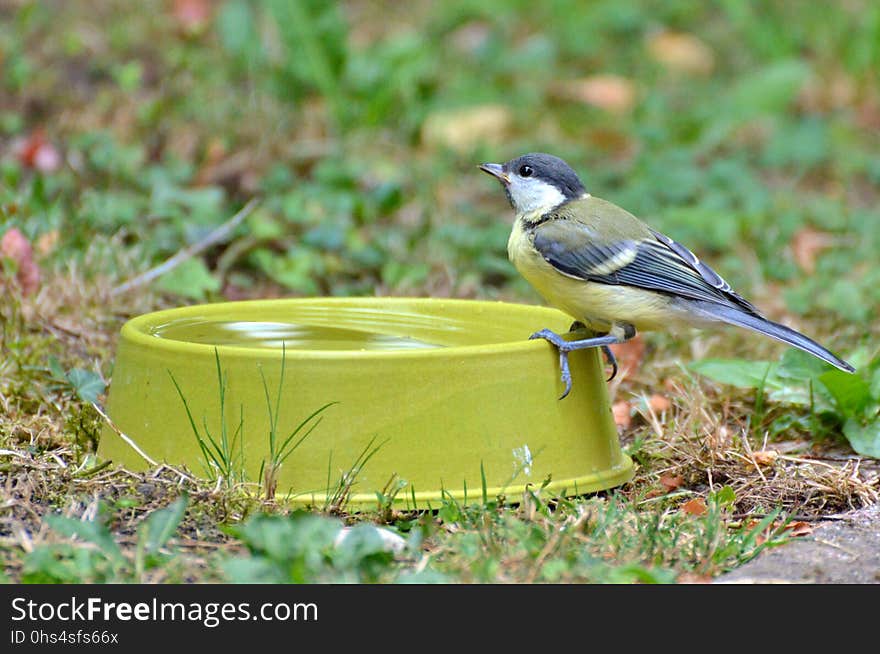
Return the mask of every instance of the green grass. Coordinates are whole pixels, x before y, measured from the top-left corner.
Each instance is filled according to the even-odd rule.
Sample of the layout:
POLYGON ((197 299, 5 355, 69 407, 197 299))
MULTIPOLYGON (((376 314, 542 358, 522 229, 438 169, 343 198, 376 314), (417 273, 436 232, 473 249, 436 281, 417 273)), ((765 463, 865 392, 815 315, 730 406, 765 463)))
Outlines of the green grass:
POLYGON ((202 462, 205 475, 211 480, 217 480, 229 487, 246 482, 244 446, 244 409, 240 406, 239 423, 231 431, 226 415, 226 396, 229 380, 222 370, 218 351, 215 347, 215 358, 218 388, 218 411, 220 427, 220 433, 215 436, 208 427, 207 416, 203 416, 201 431, 198 426, 183 391, 169 370, 169 375, 182 404, 193 433, 202 454, 202 462))
POLYGON ((758 521, 732 529, 727 524, 735 498, 728 487, 709 497, 706 514, 695 517, 669 507, 654 511, 640 511, 620 495, 582 500, 545 499, 539 491, 529 491, 518 508, 495 502, 466 505, 445 499, 437 514, 443 528, 427 513, 398 520, 391 527, 377 527, 364 520, 349 528, 339 519, 303 511, 284 516, 260 513, 227 529, 246 549, 236 555, 220 551, 197 557, 172 544, 188 504, 185 496, 147 515, 138 525, 134 547, 120 548, 107 523, 106 508, 90 521, 51 515, 46 520, 56 536, 76 537, 78 546, 65 541, 42 544, 24 557, 21 579, 26 582, 142 582, 161 574, 160 581, 180 581, 195 568, 201 568, 200 575, 233 582, 284 583, 363 582, 506 582, 671 583, 686 575, 705 579, 755 557, 761 550, 785 542, 784 526, 777 521, 778 510, 758 521), (394 551, 382 537, 381 531, 404 534, 394 551))
MULTIPOLYGON (((19 2, 0 9, 0 237, 17 227, 29 241, 43 281, 39 295, 21 294, 15 279, 27 263, 17 255, 0 257, 0 483, 8 509, 0 526, 0 554, 12 579, 59 581, 221 580, 328 581, 498 581, 663 582, 716 576, 783 538, 785 520, 796 513, 814 517, 876 500, 878 479, 845 463, 804 468, 805 457, 832 448, 877 457, 880 272, 880 129, 880 5, 864 0, 831 7, 816 3, 653 0, 534 3, 496 0, 425 3, 221 0, 203 27, 183 27, 166 2, 103 2, 19 2), (227 482, 221 489, 162 470, 152 477, 100 467, 94 456, 102 419, 92 404, 112 378, 115 341, 122 320, 147 310, 189 302, 273 296, 393 294, 541 301, 506 260, 509 210, 498 190, 474 166, 535 150, 557 153, 578 169, 591 193, 620 204, 695 251, 772 318, 791 322, 860 368, 847 382, 743 331, 647 336, 647 353, 637 373, 611 386, 615 401, 627 400, 635 417, 621 438, 639 464, 635 481, 612 493, 577 499, 534 496, 500 499, 479 492, 461 504, 447 498, 432 514, 402 514, 393 507, 400 479, 376 489, 377 509, 357 516, 346 513, 346 496, 382 437, 367 446, 310 515, 295 514, 274 494, 273 472, 320 421, 320 410, 291 430, 277 425, 280 396, 264 384, 271 425, 259 494, 245 488, 239 424, 209 434, 190 414, 209 472, 227 482), (203 240, 255 197, 260 203, 232 233, 147 286, 123 284, 203 240), (390 555, 366 527, 346 546, 332 545, 342 524, 380 523, 405 535, 406 549, 390 555), (611 75, 633 96, 616 110, 578 85, 611 75), (769 468, 749 463, 754 452, 779 446, 782 453, 769 468), (663 31, 695 38, 671 59, 663 31), (646 398, 666 394, 674 408, 656 416, 646 398), (313 549, 287 546, 290 535, 311 534, 313 549), (681 512, 686 500, 705 502, 703 516, 681 512), (176 502, 182 487, 190 494, 185 510, 176 502)), ((218 392, 225 402, 225 383, 218 359, 218 392)))

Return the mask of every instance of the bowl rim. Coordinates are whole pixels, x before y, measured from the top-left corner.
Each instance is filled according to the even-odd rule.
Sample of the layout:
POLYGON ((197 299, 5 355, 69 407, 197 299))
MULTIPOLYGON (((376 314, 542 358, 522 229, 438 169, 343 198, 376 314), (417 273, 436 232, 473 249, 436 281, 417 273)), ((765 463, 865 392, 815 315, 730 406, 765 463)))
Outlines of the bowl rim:
POLYGON ((120 331, 121 342, 126 341, 157 351, 166 351, 179 354, 184 353, 195 356, 206 355, 213 356, 215 350, 220 354, 245 358, 309 360, 373 360, 465 357, 537 352, 548 347, 548 343, 541 339, 527 339, 468 345, 455 345, 433 348, 398 350, 315 350, 268 348, 260 348, 225 344, 217 345, 157 337, 148 333, 145 328, 156 324, 158 320, 186 316, 191 314, 218 313, 232 307, 256 307, 262 305, 303 304, 334 304, 342 306, 364 304, 454 304, 460 307, 485 307, 533 314, 537 317, 544 315, 549 319, 563 317, 575 320, 559 310, 544 306, 502 301, 400 296, 388 297, 364 296, 360 297, 316 297, 259 299, 196 304, 164 309, 139 315, 125 322, 120 331))

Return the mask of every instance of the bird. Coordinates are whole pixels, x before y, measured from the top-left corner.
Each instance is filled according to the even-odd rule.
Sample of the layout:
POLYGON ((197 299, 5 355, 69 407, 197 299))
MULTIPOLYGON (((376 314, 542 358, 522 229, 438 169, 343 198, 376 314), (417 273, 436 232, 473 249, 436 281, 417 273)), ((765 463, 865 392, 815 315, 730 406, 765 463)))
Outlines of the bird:
POLYGON ((575 318, 571 331, 593 330, 591 336, 570 341, 549 329, 542 329, 529 337, 549 341, 558 351, 561 377, 566 389, 559 400, 566 398, 573 387, 567 357, 571 351, 595 347, 603 348, 615 375, 618 367, 609 346, 629 340, 641 331, 674 330, 684 327, 706 328, 726 323, 758 332, 805 351, 843 371, 854 373, 854 367, 805 335, 766 318, 757 307, 740 295, 717 273, 684 246, 651 227, 621 207, 589 194, 576 172, 560 157, 535 151, 502 163, 482 163, 478 168, 499 180, 516 215, 508 243, 508 257, 520 274, 553 306, 575 318))

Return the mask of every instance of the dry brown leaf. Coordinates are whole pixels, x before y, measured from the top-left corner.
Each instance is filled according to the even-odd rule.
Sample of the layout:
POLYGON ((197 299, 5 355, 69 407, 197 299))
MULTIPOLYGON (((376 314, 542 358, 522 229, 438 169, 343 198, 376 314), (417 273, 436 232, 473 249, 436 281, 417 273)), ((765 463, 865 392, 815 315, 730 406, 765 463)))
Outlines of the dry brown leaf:
POLYGON ((36 240, 36 250, 41 256, 45 256, 54 251, 58 243, 60 236, 60 232, 56 229, 44 233, 36 240))
POLYGON ((700 574, 692 571, 680 573, 677 578, 677 583, 684 584, 705 584, 712 583, 713 579, 711 575, 700 574))
POLYGON ((502 105, 487 104, 451 111, 439 111, 429 115, 422 126, 421 133, 422 142, 430 147, 446 147, 459 152, 468 152, 478 143, 497 145, 503 143, 512 122, 511 111, 502 105))
POLYGON ((810 523, 802 521, 796 521, 788 524, 785 529, 791 537, 802 537, 810 535, 813 533, 813 527, 810 523))
POLYGON ((809 112, 825 112, 855 107, 858 103, 859 96, 858 87, 855 81, 852 77, 840 70, 836 70, 827 74, 814 75, 804 84, 799 93, 798 102, 803 109, 809 112))
POLYGON ((805 227, 797 231, 794 235, 791 244, 792 251, 795 259, 800 268, 805 272, 812 274, 815 270, 816 259, 819 254, 833 244, 833 235, 828 233, 819 231, 809 227, 805 227))
POLYGON ((752 454, 753 458, 756 464, 760 466, 770 466, 778 459, 778 452, 774 450, 761 450, 752 454))
POLYGON ((648 401, 650 408, 656 413, 662 413, 668 410, 671 406, 671 401, 663 395, 657 394, 653 394, 648 401))
POLYGON ((633 375, 637 373, 644 356, 645 350, 645 343, 641 335, 637 334, 634 338, 630 339, 625 342, 611 345, 610 348, 618 362, 620 376, 624 377, 633 375))
POLYGON ((636 91, 634 83, 630 80, 620 76, 608 74, 601 74, 580 79, 562 82, 555 85, 551 90, 561 97, 581 102, 614 113, 624 113, 632 109, 636 100, 636 91))
POLYGON ((648 37, 647 48, 650 55, 659 63, 670 70, 693 74, 708 74, 713 70, 715 61, 714 53, 710 47, 697 37, 691 34, 668 31, 663 31, 648 37))
POLYGON ((30 295, 38 290, 40 282, 40 272, 39 268, 34 260, 32 247, 20 230, 16 228, 10 228, 0 240, 0 256, 10 259, 16 264, 16 279, 24 295, 30 295))
POLYGON ((707 514, 708 510, 704 500, 698 497, 690 500, 681 506, 681 511, 686 514, 694 516, 702 516, 707 514))
POLYGON ((614 421, 617 426, 623 429, 627 429, 630 426, 632 417, 630 403, 624 400, 613 404, 612 409, 614 421))
POLYGON ((670 492, 679 488, 684 484, 684 479, 679 475, 662 475, 659 479, 660 484, 666 489, 666 492, 670 492))

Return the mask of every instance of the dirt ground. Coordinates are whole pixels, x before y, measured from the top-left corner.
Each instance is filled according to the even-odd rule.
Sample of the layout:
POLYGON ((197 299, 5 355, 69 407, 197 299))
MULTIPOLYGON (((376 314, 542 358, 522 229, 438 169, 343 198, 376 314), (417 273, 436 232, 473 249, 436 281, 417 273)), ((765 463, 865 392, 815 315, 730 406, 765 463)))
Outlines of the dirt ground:
POLYGON ((765 551, 755 559, 735 570, 717 578, 714 583, 761 584, 773 583, 844 584, 880 584, 880 503, 868 507, 834 517, 819 524, 810 536, 792 541, 780 547, 765 551))

